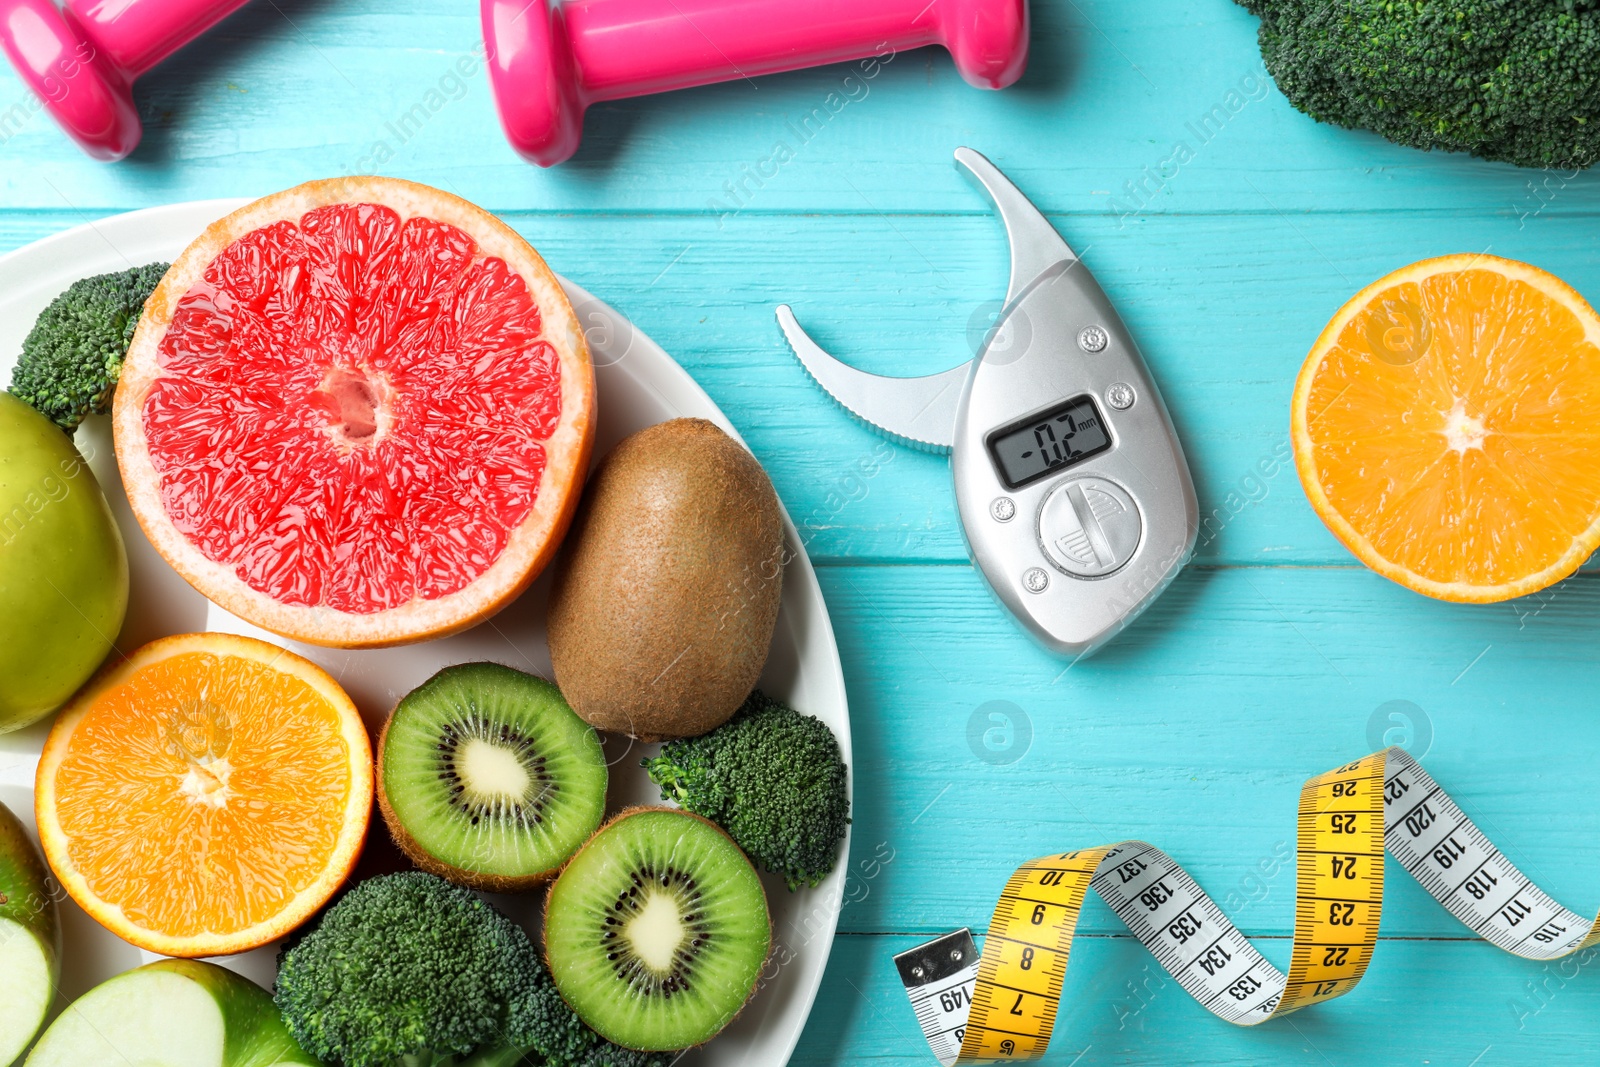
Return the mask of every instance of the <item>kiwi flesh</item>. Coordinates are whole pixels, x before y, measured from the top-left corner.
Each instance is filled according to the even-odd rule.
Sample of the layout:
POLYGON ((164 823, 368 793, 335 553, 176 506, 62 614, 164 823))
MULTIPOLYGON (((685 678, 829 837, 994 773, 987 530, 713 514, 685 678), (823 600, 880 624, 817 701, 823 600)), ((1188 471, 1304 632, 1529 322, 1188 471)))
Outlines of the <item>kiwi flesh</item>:
POLYGON ((604 814, 608 772, 598 735, 574 713, 553 684, 494 662, 446 667, 401 700, 382 730, 377 761, 380 810, 395 842, 419 868, 470 888, 493 892, 527 891, 550 879, 597 828, 604 814))
POLYGON ((585 845, 551 886, 546 908, 545 943, 548 967, 560 994, 589 1027, 616 1045, 644 1051, 668 1051, 703 1045, 733 1020, 753 993, 771 947, 772 931, 765 893, 756 872, 737 845, 713 823, 675 808, 632 808, 620 813, 585 845))

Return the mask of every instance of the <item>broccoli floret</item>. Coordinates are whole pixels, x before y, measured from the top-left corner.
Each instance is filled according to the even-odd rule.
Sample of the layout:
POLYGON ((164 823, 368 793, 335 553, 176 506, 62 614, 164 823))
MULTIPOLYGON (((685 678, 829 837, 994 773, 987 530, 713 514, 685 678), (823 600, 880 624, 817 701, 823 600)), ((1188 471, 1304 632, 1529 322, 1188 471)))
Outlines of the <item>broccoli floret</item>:
POLYGON ((658 757, 642 761, 652 780, 662 787, 661 796, 721 825, 751 859, 769 871, 781 874, 792 891, 804 885, 816 886, 834 867, 850 820, 846 768, 837 740, 826 724, 755 691, 730 721, 703 736, 665 743, 658 757))
POLYGON ((332 906, 313 927, 281 951, 274 998, 290 1030, 307 1052, 344 1067, 511 1067, 542 1064, 551 1067, 665 1067, 671 1056, 636 1053, 613 1046, 583 1024, 561 999, 534 946, 520 928, 474 894, 423 872, 406 872, 364 880, 332 906))
POLYGON ((546 974, 545 979, 537 983, 515 1004, 509 1030, 540 1057, 550 1067, 668 1067, 676 1057, 674 1053, 644 1052, 624 1049, 605 1040, 584 1024, 564 1001, 546 974))
POLYGON ((1459 151, 1527 167, 1584 168, 1600 159, 1600 0, 1238 0, 1262 19, 1258 38, 1267 69, 1293 105, 1319 121, 1372 130, 1397 143, 1424 149, 1459 151))
POLYGON ((59 295, 43 311, 24 341, 9 391, 71 433, 89 414, 108 414, 122 364, 145 304, 165 273, 169 264, 153 263, 142 267, 80 279, 59 295))
POLYGON ((312 930, 282 952, 274 997, 294 1037, 313 1055, 352 1067, 386 1067, 402 1057, 435 1057, 471 1054, 482 1045, 504 1045, 513 1004, 537 983, 542 968, 523 931, 476 896, 431 875, 409 872, 364 880, 328 910, 312 930))

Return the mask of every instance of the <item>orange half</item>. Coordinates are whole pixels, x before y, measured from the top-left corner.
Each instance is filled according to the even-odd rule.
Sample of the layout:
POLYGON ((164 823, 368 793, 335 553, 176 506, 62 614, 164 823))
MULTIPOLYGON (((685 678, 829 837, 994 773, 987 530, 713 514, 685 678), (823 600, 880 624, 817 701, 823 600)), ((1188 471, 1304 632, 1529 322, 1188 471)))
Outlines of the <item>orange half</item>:
POLYGON ((1313 509, 1337 537, 1370 568, 1414 591, 1453 602, 1495 602, 1537 591, 1571 574, 1600 544, 1600 318, 1576 291, 1553 275, 1524 263, 1483 255, 1461 254, 1416 262, 1370 284, 1343 306, 1319 336, 1299 375, 1293 399, 1292 434, 1297 470, 1313 509))
POLYGON ((334 679, 314 664, 281 648, 249 638, 208 632, 158 639, 102 673, 60 713, 47 740, 36 775, 36 819, 47 862, 73 899, 102 925, 136 946, 169 956, 196 957, 238 953, 281 937, 314 913, 339 887, 359 857, 374 794, 370 741, 356 708, 334 679))

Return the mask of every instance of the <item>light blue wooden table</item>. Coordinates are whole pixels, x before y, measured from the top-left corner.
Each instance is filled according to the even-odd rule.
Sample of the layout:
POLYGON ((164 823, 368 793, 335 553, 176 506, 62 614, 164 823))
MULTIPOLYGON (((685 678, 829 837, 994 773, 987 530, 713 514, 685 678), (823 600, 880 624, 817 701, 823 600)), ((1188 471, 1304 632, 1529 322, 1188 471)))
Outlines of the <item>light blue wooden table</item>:
MULTIPOLYGON (((1420 153, 1310 122, 1262 79, 1253 19, 1228 0, 1040 0, 1026 79, 1001 94, 968 89, 939 50, 901 54, 868 81, 839 66, 595 108, 579 156, 550 173, 519 162, 500 137, 480 59, 476 5, 460 0, 259 0, 140 85, 148 132, 141 151, 119 166, 89 163, 0 75, 0 247, 10 248, 107 213, 184 199, 262 194, 309 178, 371 170, 439 184, 506 216, 563 272, 617 306, 686 365, 736 423, 771 473, 820 570, 848 675, 856 749, 855 876, 823 990, 795 1063, 931 1064, 889 960, 920 939, 966 923, 980 930, 1010 867, 1030 856, 1137 835, 1180 858, 1280 966, 1287 963, 1295 800, 1302 778, 1370 751, 1369 738, 1392 728, 1522 868, 1579 912, 1600 905, 1600 813, 1593 800, 1600 727, 1600 581, 1586 573, 1530 600, 1479 608, 1432 603, 1359 567, 1313 516, 1285 459, 1291 381, 1312 339, 1347 295, 1378 275, 1425 255, 1482 250, 1538 263, 1600 301, 1600 174, 1573 178, 1420 153), (770 309, 787 300, 824 345, 869 369, 932 372, 967 358, 1004 289, 1005 241, 986 204, 949 160, 963 143, 987 153, 1045 210, 1096 273, 1143 346, 1184 438, 1208 524, 1195 561, 1141 622, 1096 658, 1071 668, 1035 648, 992 601, 963 553, 944 460, 883 445, 819 395, 783 346, 770 309), (969 724, 989 725, 990 702, 1006 702, 1016 724, 1007 753, 969 744, 969 724), (820 108, 805 141, 789 125, 820 108)), ((1591 1064, 1600 1045, 1600 979, 1590 967, 1527 964, 1481 944, 1392 865, 1382 941, 1366 981, 1349 997, 1249 1032, 1200 1011, 1097 901, 1085 912, 1051 1063, 1591 1064)))

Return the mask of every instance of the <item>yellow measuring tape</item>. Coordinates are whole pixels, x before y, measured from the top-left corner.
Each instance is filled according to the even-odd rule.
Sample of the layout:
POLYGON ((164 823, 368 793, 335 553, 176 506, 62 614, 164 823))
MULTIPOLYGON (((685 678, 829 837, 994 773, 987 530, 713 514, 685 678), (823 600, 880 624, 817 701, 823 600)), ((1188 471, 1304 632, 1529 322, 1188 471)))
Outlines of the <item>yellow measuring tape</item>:
POLYGON ((992 917, 981 958, 964 929, 895 957, 923 1033, 942 1065, 1039 1059, 1045 1052, 1054 1027, 1074 931, 1086 893, 1093 888, 1185 990, 1208 1010, 1228 1022, 1250 1026, 1344 994, 1355 988, 1372 958, 1382 910, 1385 849, 1433 896, 1479 936, 1516 956, 1548 961, 1600 942, 1600 918, 1589 920, 1563 907, 1521 874, 1406 751, 1393 747, 1311 778, 1302 789, 1298 815, 1294 936, 1287 976, 1266 960, 1178 864, 1152 844, 1129 841, 1030 860, 1009 878, 992 917))

